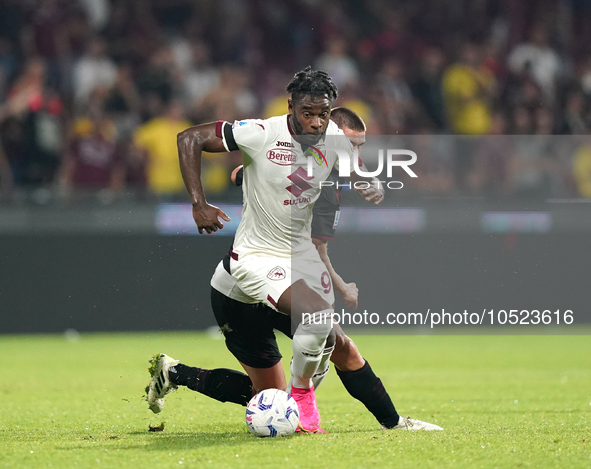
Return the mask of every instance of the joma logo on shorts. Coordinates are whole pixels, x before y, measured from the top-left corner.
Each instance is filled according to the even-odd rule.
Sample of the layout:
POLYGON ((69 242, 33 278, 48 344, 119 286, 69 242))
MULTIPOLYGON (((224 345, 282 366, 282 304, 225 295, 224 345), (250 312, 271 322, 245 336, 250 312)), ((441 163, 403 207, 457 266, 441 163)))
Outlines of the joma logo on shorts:
POLYGON ((285 271, 282 267, 278 266, 272 269, 267 275, 267 277, 271 280, 281 280, 286 278, 286 273, 285 271))

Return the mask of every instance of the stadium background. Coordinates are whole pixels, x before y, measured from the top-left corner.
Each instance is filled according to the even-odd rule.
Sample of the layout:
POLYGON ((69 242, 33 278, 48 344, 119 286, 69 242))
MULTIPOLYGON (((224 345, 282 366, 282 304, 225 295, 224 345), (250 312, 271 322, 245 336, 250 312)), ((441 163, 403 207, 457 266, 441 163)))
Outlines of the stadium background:
MULTIPOLYGON (((3 0, 0 9, 0 333, 152 329, 199 329, 213 324, 208 303, 208 279, 230 242, 226 237, 183 236, 194 231, 187 210, 176 155, 176 133, 193 123, 275 115, 285 112, 285 86, 294 72, 309 64, 327 70, 340 88, 338 105, 347 105, 363 115, 371 135, 418 135, 427 147, 419 156, 417 181, 384 202, 390 212, 368 219, 357 209, 358 201, 345 193, 344 224, 331 248, 337 270, 360 285, 363 309, 383 308, 384 291, 395 292, 397 308, 414 312, 430 307, 457 310, 480 308, 573 309, 583 323, 588 285, 591 166, 591 56, 588 24, 591 17, 590 1, 298 1, 3 0), (466 145, 464 136, 489 135, 482 145, 466 145), (447 153, 439 151, 446 139, 455 142, 447 153), (389 263, 377 254, 390 253, 389 263)), ((240 190, 229 185, 229 173, 240 161, 239 154, 206 157, 204 179, 209 200, 235 211, 241 200, 240 190)))

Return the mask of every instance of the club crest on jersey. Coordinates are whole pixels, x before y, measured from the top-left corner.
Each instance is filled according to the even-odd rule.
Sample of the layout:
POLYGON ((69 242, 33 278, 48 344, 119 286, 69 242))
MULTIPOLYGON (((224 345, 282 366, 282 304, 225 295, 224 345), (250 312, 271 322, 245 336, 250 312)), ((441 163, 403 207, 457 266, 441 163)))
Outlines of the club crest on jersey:
POLYGON ((267 277, 271 280, 282 280, 286 278, 286 274, 285 270, 281 267, 279 266, 275 266, 267 275, 267 277))
POLYGON ((308 156, 313 156, 317 164, 321 166, 322 166, 323 161, 326 165, 326 167, 328 167, 328 163, 324 155, 320 150, 315 147, 311 146, 308 146, 304 153, 305 156, 310 157, 308 156))

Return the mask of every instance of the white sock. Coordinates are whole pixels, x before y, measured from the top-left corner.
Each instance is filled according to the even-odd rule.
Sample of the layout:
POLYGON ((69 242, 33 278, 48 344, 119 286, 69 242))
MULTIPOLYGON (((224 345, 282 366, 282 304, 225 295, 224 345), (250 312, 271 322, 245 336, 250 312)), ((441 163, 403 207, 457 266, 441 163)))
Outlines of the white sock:
POLYGON ((312 379, 313 384, 316 391, 320 385, 329 372, 330 358, 334 349, 334 344, 333 346, 324 348, 323 354, 317 370, 312 379))
POLYGON ((332 309, 327 309, 322 311, 316 312, 306 317, 298 327, 293 338, 293 357, 291 365, 292 385, 300 388, 309 389, 313 385, 312 378, 315 375, 323 357, 323 352, 326 342, 327 337, 332 327, 331 318, 333 311, 332 309))
MULTIPOLYGON (((317 371, 312 378, 312 382, 316 391, 322 382, 329 372, 330 358, 334 349, 334 344, 333 346, 324 348, 322 358, 318 367, 317 371)), ((293 379, 294 378, 290 378, 286 391, 289 394, 291 394, 293 379)))

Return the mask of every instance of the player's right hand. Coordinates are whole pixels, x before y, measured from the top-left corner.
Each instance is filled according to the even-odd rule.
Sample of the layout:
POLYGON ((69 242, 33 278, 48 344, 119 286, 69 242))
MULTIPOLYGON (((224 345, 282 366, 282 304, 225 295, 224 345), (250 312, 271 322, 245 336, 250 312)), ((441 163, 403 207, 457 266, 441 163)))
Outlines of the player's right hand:
POLYGON ((385 191, 383 186, 377 187, 373 183, 369 188, 365 189, 361 189, 355 190, 368 202, 372 202, 376 205, 380 204, 383 200, 385 195, 385 191))
POLYGON ((345 285, 345 289, 341 292, 340 292, 344 302, 346 306, 355 310, 357 309, 358 305, 358 293, 359 291, 355 283, 350 283, 345 285))
POLYGON ((209 234, 223 228, 223 223, 218 219, 220 218, 226 221, 230 221, 231 220, 222 210, 215 206, 206 203, 204 204, 193 204, 193 217, 197 225, 199 233, 203 234, 204 231, 209 234))

